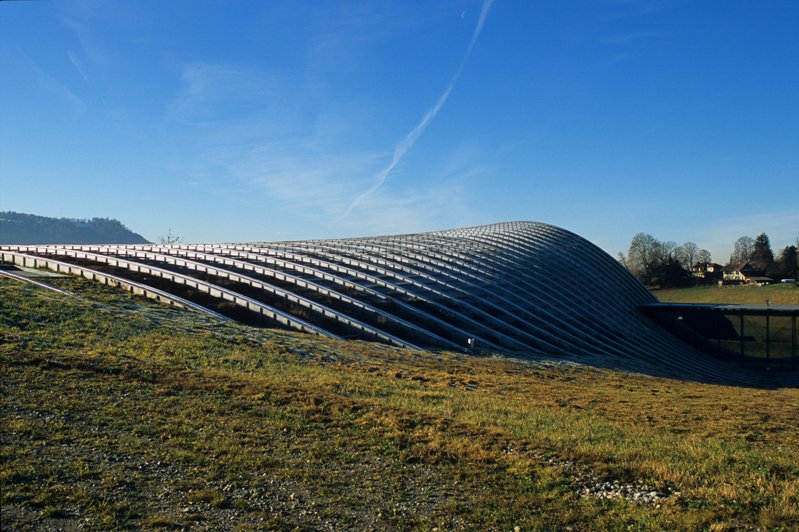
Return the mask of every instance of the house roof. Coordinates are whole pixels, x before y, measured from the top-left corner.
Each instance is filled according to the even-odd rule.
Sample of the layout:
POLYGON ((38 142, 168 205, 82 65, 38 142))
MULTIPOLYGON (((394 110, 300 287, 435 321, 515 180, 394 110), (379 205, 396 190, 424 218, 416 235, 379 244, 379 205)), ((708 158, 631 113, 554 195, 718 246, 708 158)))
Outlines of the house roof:
POLYGON ((744 262, 734 265, 729 265, 724 268, 724 271, 729 272, 740 272, 745 275, 746 275, 748 271, 750 275, 761 273, 754 269, 754 267, 748 262, 744 262))
POLYGON ((713 267, 716 269, 722 268, 722 265, 712 262, 697 262, 691 267, 692 271, 706 271, 709 267, 713 267))

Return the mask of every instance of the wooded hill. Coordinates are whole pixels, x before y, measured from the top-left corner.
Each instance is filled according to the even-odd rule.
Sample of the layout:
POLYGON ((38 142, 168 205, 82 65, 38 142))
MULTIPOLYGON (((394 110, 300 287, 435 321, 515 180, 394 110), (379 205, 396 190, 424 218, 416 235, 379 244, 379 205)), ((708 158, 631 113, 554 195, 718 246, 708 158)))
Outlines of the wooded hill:
POLYGON ((0 213, 0 244, 140 244, 149 242, 140 235, 133 232, 117 220, 106 218, 78 219, 64 218, 55 218, 7 211, 0 213))

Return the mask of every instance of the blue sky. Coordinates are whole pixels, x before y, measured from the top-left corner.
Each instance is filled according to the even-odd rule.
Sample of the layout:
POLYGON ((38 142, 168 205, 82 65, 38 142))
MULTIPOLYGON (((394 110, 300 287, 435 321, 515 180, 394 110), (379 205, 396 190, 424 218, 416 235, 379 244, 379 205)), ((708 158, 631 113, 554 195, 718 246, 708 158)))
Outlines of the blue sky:
POLYGON ((691 240, 725 262, 737 237, 767 232, 776 250, 797 240, 799 225, 799 1, 741 1, 713 2, 621 0, 531 2, 524 0, 414 2, 178 1, 72 1, 0 2, 0 209, 74 218, 113 217, 153 241, 169 229, 192 242, 301 239, 412 232, 513 220, 543 221, 575 231, 615 256, 639 230, 679 243, 691 240))

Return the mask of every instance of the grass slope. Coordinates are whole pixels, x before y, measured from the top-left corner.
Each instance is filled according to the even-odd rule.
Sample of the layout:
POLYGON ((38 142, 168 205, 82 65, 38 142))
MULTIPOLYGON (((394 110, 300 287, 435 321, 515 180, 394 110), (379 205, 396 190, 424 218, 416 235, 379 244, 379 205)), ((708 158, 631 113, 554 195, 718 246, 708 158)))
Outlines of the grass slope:
POLYGON ((764 305, 767 298, 774 305, 799 305, 799 287, 792 284, 774 284, 762 286, 728 286, 720 288, 715 286, 708 286, 658 290, 653 292, 660 302, 669 303, 705 303, 728 304, 743 304, 764 305))
POLYGON ((238 528, 490 528, 652 528, 799 527, 799 389, 757 390, 697 384, 594 369, 558 361, 525 362, 410 351, 357 342, 342 343, 296 334, 248 328, 170 308, 78 279, 53 280, 79 296, 70 298, 0 278, 0 345, 2 417, 0 468, 3 528, 238 528))

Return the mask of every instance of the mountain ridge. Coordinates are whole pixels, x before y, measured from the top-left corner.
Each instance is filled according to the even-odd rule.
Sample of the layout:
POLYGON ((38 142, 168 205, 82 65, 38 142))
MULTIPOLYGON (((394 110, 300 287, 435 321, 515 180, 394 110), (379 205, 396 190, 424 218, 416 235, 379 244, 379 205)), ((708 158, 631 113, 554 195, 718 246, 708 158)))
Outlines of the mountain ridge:
POLYGON ((150 242, 140 235, 132 231, 119 221, 114 219, 97 217, 90 219, 58 218, 42 216, 11 211, 2 211, 0 215, 0 244, 145 244, 150 242))

